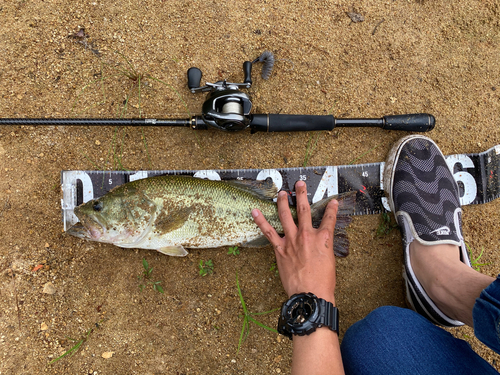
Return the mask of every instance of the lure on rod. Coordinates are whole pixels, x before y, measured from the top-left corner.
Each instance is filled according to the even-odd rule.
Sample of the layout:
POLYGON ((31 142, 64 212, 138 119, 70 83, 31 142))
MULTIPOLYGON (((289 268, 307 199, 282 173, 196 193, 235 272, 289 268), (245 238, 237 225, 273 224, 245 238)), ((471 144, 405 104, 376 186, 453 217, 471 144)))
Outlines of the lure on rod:
POLYGON ((201 86, 202 71, 198 68, 192 66, 187 72, 188 87, 192 93, 201 92, 208 92, 206 99, 202 106, 202 114, 185 119, 146 119, 140 118, 130 119, 94 118, 0 118, 0 125, 64 125, 87 126, 170 126, 189 127, 195 130, 202 130, 213 128, 225 131, 239 131, 250 128, 251 134, 260 131, 266 132, 309 131, 332 130, 336 127, 377 127, 387 130, 396 130, 422 132, 431 131, 435 125, 435 117, 425 113, 383 116, 382 118, 354 118, 350 119, 336 118, 331 115, 298 115, 276 114, 251 114, 252 104, 248 95, 239 88, 250 88, 252 84, 252 66, 257 63, 262 63, 261 77, 266 80, 270 77, 275 61, 273 53, 269 51, 265 51, 253 61, 245 61, 243 65, 244 79, 242 83, 234 83, 223 80, 201 86))

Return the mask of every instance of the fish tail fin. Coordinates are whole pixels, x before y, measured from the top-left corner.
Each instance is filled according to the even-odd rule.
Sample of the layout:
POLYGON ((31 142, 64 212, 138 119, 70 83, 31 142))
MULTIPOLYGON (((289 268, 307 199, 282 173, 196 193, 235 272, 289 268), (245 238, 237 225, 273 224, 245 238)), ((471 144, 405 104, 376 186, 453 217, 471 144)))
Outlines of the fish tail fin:
POLYGON ((354 213, 356 200, 356 191, 343 193, 336 196, 332 196, 314 203, 311 207, 311 213, 313 225, 315 227, 319 227, 325 211, 326 207, 331 200, 336 199, 339 203, 334 234, 334 252, 337 257, 346 257, 349 253, 349 242, 346 229, 352 220, 350 216, 354 213))
MULTIPOLYGON (((311 214, 313 226, 319 226, 324 214, 326 208, 328 204, 331 200, 336 199, 339 203, 337 217, 342 216, 346 216, 354 214, 355 209, 356 197, 356 191, 351 191, 337 195, 326 198, 315 203, 311 205, 311 214)), ((337 225, 339 224, 337 221, 337 225)))

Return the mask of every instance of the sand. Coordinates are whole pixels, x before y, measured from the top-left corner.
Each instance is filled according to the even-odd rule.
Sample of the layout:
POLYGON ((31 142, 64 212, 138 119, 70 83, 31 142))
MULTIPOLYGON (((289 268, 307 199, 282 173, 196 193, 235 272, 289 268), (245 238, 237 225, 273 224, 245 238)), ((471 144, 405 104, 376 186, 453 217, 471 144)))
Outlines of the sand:
MULTIPOLYGON (((436 116, 436 128, 429 134, 446 154, 478 153, 500 144, 499 9, 498 1, 410 1, 358 2, 240 1, 233 3, 190 1, 129 1, 7 0, 0 4, 0 117, 115 117, 184 118, 200 112, 205 95, 187 90, 186 70, 195 65, 203 71, 203 81, 243 81, 242 62, 255 59, 266 49, 273 52, 277 61, 267 82, 255 70, 249 94, 254 102, 253 113, 330 114, 339 117, 379 117, 392 114, 426 112, 436 116), (346 12, 361 14, 365 20, 354 23, 346 12)), ((248 310, 254 314, 278 308, 286 297, 274 268, 273 249, 243 249, 239 255, 227 255, 228 248, 191 251, 186 258, 171 258, 152 251, 122 249, 67 236, 62 232, 60 170, 276 168, 303 166, 308 152, 307 166, 358 164, 384 161, 392 144, 407 133, 370 128, 338 129, 319 133, 224 133, 216 130, 194 131, 188 128, 120 127, 4 126, 0 127, 0 373, 4 374, 267 374, 290 372, 292 342, 254 324, 237 354, 243 318, 235 281, 238 276, 248 310), (151 282, 161 281, 163 295, 148 285, 141 291, 144 258, 153 267, 151 282), (200 277, 198 263, 212 259, 214 273, 200 277), (48 364, 83 339, 76 355, 48 364)), ((397 229, 382 237, 376 235, 381 218, 378 214, 356 217, 350 228, 351 255, 338 261, 336 298, 340 312, 341 338, 348 327, 376 308, 383 305, 406 306, 401 272, 403 247, 397 229)), ((486 204, 464 207, 464 235, 476 258, 482 252, 480 272, 496 277, 500 262, 499 199, 486 204)), ((475 350, 498 369, 498 356, 479 342, 469 327, 449 330, 470 343, 475 350)), ((277 312, 254 317, 270 327, 276 326, 277 312)))

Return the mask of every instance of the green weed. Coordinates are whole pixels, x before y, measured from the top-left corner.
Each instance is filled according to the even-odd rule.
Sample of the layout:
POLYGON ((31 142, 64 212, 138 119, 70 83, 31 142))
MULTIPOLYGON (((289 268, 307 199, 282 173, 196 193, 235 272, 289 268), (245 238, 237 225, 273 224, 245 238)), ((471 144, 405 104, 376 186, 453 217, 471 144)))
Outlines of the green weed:
POLYGON ((398 228, 398 224, 392 222, 391 215, 384 211, 384 212, 381 213, 381 217, 379 226, 377 229, 376 235, 380 237, 383 236, 388 235, 393 229, 398 228))
POLYGON ((238 246, 233 246, 235 247, 229 247, 228 250, 227 254, 238 255, 240 254, 240 249, 239 251, 238 246))
POLYGON ((486 266, 491 264, 491 262, 487 263, 479 263, 479 261, 482 256, 484 251, 484 247, 482 247, 481 252, 477 258, 474 258, 473 256, 471 247, 466 243, 466 245, 468 249, 469 256, 471 264, 471 267, 477 271, 480 272, 480 268, 483 266, 486 266))
POLYGON ((140 290, 143 291, 147 286, 148 285, 152 285, 153 289, 153 290, 157 291, 161 293, 164 293, 164 291, 160 285, 161 281, 155 281, 151 280, 151 275, 154 267, 150 267, 147 261, 143 257, 142 263, 144 270, 141 275, 138 276, 138 280, 145 282, 139 285, 140 290))
POLYGON ((86 331, 86 333, 79 339, 73 339, 69 337, 66 337, 67 339, 72 341, 76 343, 75 345, 60 356, 56 358, 49 362, 49 366, 50 365, 54 363, 67 356, 71 357, 72 356, 79 350, 88 339, 91 334, 95 329, 100 328, 100 323, 104 320, 102 320, 97 323, 96 322, 95 327, 94 327, 86 331))
POLYGON ((238 354, 242 344, 245 341, 249 334, 249 322, 252 322, 260 327, 272 332, 278 333, 276 330, 265 325, 253 318, 253 316, 263 315, 271 313, 280 309, 278 308, 264 312, 258 313, 250 313, 247 308, 244 300, 242 294, 238 279, 238 275, 236 272, 236 284, 241 304, 243 309, 244 315, 240 315, 239 317, 243 317, 243 323, 238 345, 237 354, 238 354))
POLYGON ((199 269, 199 275, 201 276, 205 276, 213 273, 213 267, 214 269, 213 263, 211 259, 210 259, 206 261, 200 260, 200 261, 198 265, 199 269))
POLYGON ((277 263, 276 262, 272 263, 272 264, 269 270, 269 271, 273 272, 277 277, 279 275, 279 271, 277 265, 277 263))

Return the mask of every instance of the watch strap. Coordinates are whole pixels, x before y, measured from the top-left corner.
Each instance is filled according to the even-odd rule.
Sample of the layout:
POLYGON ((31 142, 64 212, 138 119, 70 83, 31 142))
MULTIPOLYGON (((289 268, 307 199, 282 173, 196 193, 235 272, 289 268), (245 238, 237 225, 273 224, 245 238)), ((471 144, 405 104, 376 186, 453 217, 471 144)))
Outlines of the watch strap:
POLYGON ((318 298, 318 303, 320 306, 320 311, 317 322, 319 323, 318 327, 321 327, 323 325, 329 327, 333 331, 339 333, 339 316, 338 309, 331 303, 323 299, 318 298))

